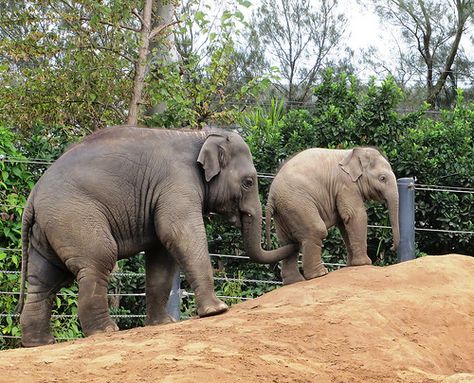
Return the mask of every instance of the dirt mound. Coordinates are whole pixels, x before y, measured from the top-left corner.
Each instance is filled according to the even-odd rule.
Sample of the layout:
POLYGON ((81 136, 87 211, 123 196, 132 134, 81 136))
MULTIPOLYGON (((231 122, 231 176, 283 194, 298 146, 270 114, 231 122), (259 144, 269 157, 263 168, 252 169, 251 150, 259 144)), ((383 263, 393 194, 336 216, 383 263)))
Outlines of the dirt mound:
POLYGON ((32 349, 19 349, 0 352, 0 382, 274 382, 419 382, 474 383, 474 257, 451 255, 423 258, 384 268, 369 266, 341 269, 321 278, 281 288, 257 299, 234 306, 227 314, 205 319, 194 319, 171 325, 140 328, 108 335, 99 335, 87 339, 32 349))

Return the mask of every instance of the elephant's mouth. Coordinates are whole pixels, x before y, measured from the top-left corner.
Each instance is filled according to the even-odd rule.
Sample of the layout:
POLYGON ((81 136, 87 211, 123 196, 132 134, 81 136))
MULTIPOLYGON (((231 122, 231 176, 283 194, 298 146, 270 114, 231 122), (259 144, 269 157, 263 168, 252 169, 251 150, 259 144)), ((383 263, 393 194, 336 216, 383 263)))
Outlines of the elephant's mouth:
POLYGON ((242 222, 240 214, 232 214, 229 218, 230 223, 239 228, 241 228, 242 224, 242 222))
POLYGON ((378 190, 374 190, 371 196, 371 200, 372 199, 378 202, 382 203, 386 203, 386 198, 383 192, 378 190))

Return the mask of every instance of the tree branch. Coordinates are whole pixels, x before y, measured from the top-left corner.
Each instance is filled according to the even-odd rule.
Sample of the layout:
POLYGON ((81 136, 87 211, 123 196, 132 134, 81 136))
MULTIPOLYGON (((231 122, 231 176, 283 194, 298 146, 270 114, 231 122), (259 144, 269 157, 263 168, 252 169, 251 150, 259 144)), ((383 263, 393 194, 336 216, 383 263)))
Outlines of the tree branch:
POLYGON ((175 21, 161 25, 155 28, 151 31, 149 35, 149 39, 152 40, 165 29, 170 27, 181 22, 181 20, 175 20, 175 21))
MULTIPOLYGON (((99 20, 99 23, 105 25, 115 27, 117 26, 123 29, 126 29, 137 33, 141 31, 141 29, 136 28, 128 26, 121 24, 115 25, 117 24, 110 23, 105 21, 99 20)), ((91 21, 91 18, 89 17, 81 17, 80 20, 83 21, 91 21)))

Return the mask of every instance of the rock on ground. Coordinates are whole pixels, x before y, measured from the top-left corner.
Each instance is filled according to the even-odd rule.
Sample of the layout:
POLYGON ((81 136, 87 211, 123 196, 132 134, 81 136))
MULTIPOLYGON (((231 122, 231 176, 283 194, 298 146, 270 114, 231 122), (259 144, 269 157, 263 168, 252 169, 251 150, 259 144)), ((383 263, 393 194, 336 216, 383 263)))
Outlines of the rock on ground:
POLYGON ((327 382, 470 383, 474 383, 474 257, 449 255, 427 257, 387 267, 364 266, 341 269, 321 278, 280 288, 261 297, 235 306, 227 314, 203 319, 193 319, 170 325, 139 328, 107 335, 97 335, 86 339, 30 349, 0 351, 0 382, 125 382, 247 382, 327 382))

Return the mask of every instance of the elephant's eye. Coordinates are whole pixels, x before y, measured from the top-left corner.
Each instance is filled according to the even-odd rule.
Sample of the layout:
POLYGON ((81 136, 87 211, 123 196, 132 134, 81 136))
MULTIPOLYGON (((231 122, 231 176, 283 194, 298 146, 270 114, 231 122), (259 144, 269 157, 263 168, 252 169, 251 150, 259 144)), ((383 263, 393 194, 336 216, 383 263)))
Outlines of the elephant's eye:
POLYGON ((386 176, 384 175, 383 175, 379 176, 380 183, 381 182, 385 182, 386 180, 386 176))
POLYGON ((242 185, 245 189, 249 189, 253 186, 254 182, 252 178, 247 178, 243 180, 242 185))

